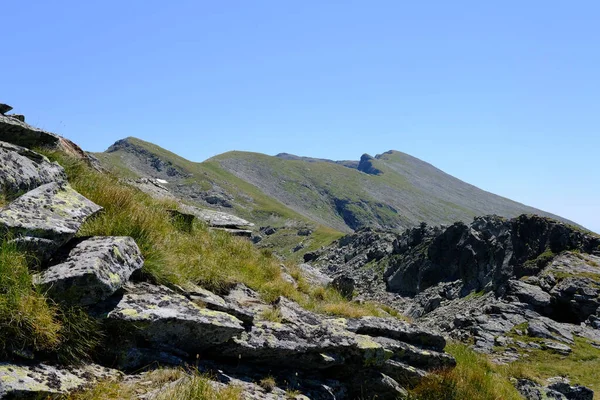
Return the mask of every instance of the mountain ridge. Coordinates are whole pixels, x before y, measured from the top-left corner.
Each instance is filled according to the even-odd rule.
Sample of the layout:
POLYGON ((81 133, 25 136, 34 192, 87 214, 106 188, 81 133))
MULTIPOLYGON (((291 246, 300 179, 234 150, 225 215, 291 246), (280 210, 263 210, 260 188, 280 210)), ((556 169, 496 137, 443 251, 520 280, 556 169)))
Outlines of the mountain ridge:
MULTIPOLYGON (((493 214, 508 217, 515 217, 521 214, 536 214, 561 220, 572 225, 576 224, 564 218, 485 191, 448 174, 431 164, 397 150, 389 150, 373 157, 364 154, 359 161, 345 160, 339 161, 301 156, 283 152, 273 156, 255 152, 231 151, 214 156, 200 163, 190 161, 148 142, 130 137, 117 142, 103 154, 115 154, 129 146, 139 149, 151 163, 160 164, 162 160, 170 174, 179 174, 179 178, 208 186, 205 171, 200 174, 189 171, 210 169, 233 176, 255 187, 266 196, 308 219, 343 232, 348 232, 367 226, 384 229, 404 229, 425 222, 432 224, 452 223, 459 220, 468 222, 475 216, 493 214)), ((213 180, 210 185, 223 186, 213 180)), ((161 172, 150 169, 146 173, 161 172)), ((230 188, 234 191, 241 192, 236 188, 230 188)))

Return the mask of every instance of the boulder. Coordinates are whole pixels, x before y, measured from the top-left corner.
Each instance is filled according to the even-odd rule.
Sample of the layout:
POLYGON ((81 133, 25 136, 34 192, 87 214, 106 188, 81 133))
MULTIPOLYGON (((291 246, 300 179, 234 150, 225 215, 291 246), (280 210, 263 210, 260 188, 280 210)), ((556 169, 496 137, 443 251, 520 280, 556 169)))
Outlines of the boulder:
POLYGON ((183 204, 178 204, 178 210, 182 213, 192 215, 205 222, 212 227, 236 229, 255 226, 255 225, 243 219, 228 213, 198 208, 196 207, 183 204))
POLYGON ((60 137, 56 135, 31 126, 23 122, 18 119, 3 115, 0 114, 0 141, 8 142, 20 146, 28 148, 43 147, 56 147, 59 145, 60 137))
POLYGON ((154 347, 165 347, 175 349, 193 355, 198 354, 208 348, 225 342, 244 331, 242 321, 228 314, 200 307, 185 297, 165 287, 142 283, 128 285, 125 292, 116 305, 107 315, 107 322, 112 326, 120 330, 129 330, 129 334, 143 343, 148 343, 154 347))
POLYGON ((229 300, 225 300, 223 297, 219 296, 212 292, 203 288, 196 286, 190 286, 185 289, 182 289, 186 296, 192 301, 198 305, 211 310, 223 312, 232 315, 242 321, 247 325, 251 325, 254 320, 254 313, 240 306, 229 300))
POLYGON ((85 220, 102 209, 102 208, 79 194, 68 185, 53 182, 38 187, 21 196, 0 211, 0 230, 10 234, 19 245, 33 252, 42 261, 46 260, 60 247, 73 238, 85 220))
POLYGON ((551 307, 552 297, 538 286, 533 285, 517 280, 509 280, 508 285, 508 293, 515 296, 523 303, 531 304, 535 308, 543 310, 551 307))
POLYGON ((590 389, 584 386, 571 386, 566 378, 559 377, 558 377, 547 380, 551 383, 545 387, 533 381, 526 379, 520 379, 516 380, 515 385, 518 391, 528 400, 543 400, 547 399, 566 400, 593 400, 594 396, 594 392, 590 389))
POLYGON ((332 281, 330 285, 340 293, 344 297, 351 300, 354 294, 355 286, 355 280, 349 276, 342 275, 335 277, 332 281))
POLYGON ((90 305, 95 304, 109 297, 124 285, 134 271, 140 269, 143 265, 143 260, 139 248, 133 239, 129 237, 94 237, 78 242, 69 252, 65 259, 35 276, 34 282, 47 290, 51 297, 81 305, 90 305))
POLYGON ((392 318, 368 317, 363 317, 355 319, 348 319, 345 325, 349 331, 364 335, 384 337, 431 349, 442 352, 446 344, 444 337, 439 334, 425 331, 409 323, 392 318))
POLYGON ((21 114, 12 114, 7 116, 18 120, 22 122, 25 122, 25 116, 21 114))
POLYGON ((309 284, 313 286, 326 286, 330 284, 332 280, 331 278, 323 273, 317 268, 305 263, 298 265, 298 268, 302 271, 302 275, 309 284))
POLYGON ((594 396, 594 391, 584 386, 577 385, 571 386, 568 381, 564 379, 559 377, 556 381, 548 385, 548 389, 558 392, 564 395, 567 400, 593 400, 594 396))
POLYGON ((0 115, 3 115, 9 112, 14 108, 6 104, 0 103, 0 115))
POLYGON ((66 181, 66 176, 63 168, 56 163, 52 163, 44 156, 25 148, 4 142, 0 142, 0 177, 0 192, 9 195, 16 195, 22 192, 26 192, 47 183, 56 182, 62 183, 66 181))
MULTIPOLYGON (((336 367, 354 370, 359 366, 367 365, 382 366, 386 360, 392 356, 392 352, 387 350, 367 336, 353 334, 334 322, 311 324, 298 317, 293 324, 288 318, 284 323, 265 321, 259 321, 247 332, 243 332, 239 336, 233 337, 231 341, 211 351, 213 355, 273 366, 284 367, 289 365, 290 360, 294 360, 294 367, 300 370, 321 370, 336 367)), ((288 317, 294 314, 283 311, 288 317)))
POLYGON ((65 368, 46 364, 28 365, 21 365, 6 363, 0 363, 0 399, 11 398, 59 398, 70 391, 88 386, 99 380, 118 377, 120 372, 91 364, 80 367, 73 367, 65 368))
POLYGON ((527 379, 517 379, 514 383, 515 387, 523 397, 527 400, 567 400, 565 396, 561 393, 547 388, 531 380, 527 379))

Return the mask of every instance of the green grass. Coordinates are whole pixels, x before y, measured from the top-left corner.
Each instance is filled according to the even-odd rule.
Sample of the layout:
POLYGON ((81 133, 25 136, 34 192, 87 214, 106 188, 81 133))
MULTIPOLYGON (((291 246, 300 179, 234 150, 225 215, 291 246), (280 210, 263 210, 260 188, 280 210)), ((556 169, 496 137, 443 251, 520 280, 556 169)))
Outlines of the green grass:
POLYGON ((107 380, 101 382, 90 388, 70 394, 65 400, 136 400, 140 398, 140 394, 147 394, 157 390, 161 392, 151 398, 155 400, 242 400, 242 391, 239 387, 233 386, 218 388, 212 385, 209 376, 197 374, 190 374, 180 369, 158 369, 145 375, 143 381, 129 381, 107 380))
MULTIPOLYGON (((520 351, 521 355, 526 355, 510 366, 508 373, 512 371, 520 371, 525 377, 543 382, 548 378, 556 376, 568 377, 572 384, 578 384, 586 386, 594 390, 596 399, 600 394, 600 382, 598 379, 598 371, 600 371, 600 350, 592 345, 589 340, 579 337, 575 337, 575 343, 571 347, 573 352, 566 356, 540 349, 534 349, 527 351, 520 351)), ((520 340, 527 341, 532 341, 527 337, 519 337, 520 340)))
POLYGON ((8 201, 6 195, 4 193, 0 192, 0 209, 8 204, 8 201))
POLYGON ((28 267, 28 260, 25 254, 19 252, 15 246, 4 240, 0 244, 0 354, 5 357, 10 356, 13 351, 27 350, 38 351, 49 351, 56 350, 61 342, 61 325, 58 319, 58 308, 48 303, 42 293, 35 291, 31 283, 31 277, 28 267))
POLYGON ((537 271, 542 269, 548 265, 554 258, 557 255, 549 249, 547 249, 539 255, 534 259, 528 260, 523 264, 525 270, 537 271))
MULTIPOLYGON (((289 256, 297 261, 301 260, 304 253, 328 244, 342 235, 342 233, 325 225, 317 223, 288 207, 279 201, 267 195, 258 188, 220 167, 218 162, 209 160, 202 163, 197 163, 189 161, 155 145, 135 138, 127 138, 134 145, 146 149, 161 158, 170 162, 191 176, 184 179, 184 183, 198 185, 204 190, 208 190, 214 185, 219 186, 234 196, 234 209, 236 214, 255 223, 259 226, 274 225, 281 228, 290 222, 302 225, 310 224, 315 227, 307 248, 295 253, 291 251, 299 241, 280 237, 284 231, 279 232, 274 235, 267 237, 263 245, 276 247, 282 255, 289 256)), ((135 176, 123 161, 121 151, 111 153, 98 153, 94 154, 104 163, 102 164, 120 177, 131 178, 135 176)))
POLYGON ((521 396, 511 383, 504 367, 494 365, 483 355, 477 353, 462 344, 450 343, 445 350, 456 358, 457 365, 454 369, 441 371, 437 374, 428 376, 415 388, 410 392, 411 400, 461 400, 465 399, 480 400, 522 400, 521 396))
POLYGON ((237 283, 242 283, 259 292, 265 301, 271 302, 283 295, 307 308, 319 312, 344 316, 385 315, 375 304, 362 305, 348 302, 335 289, 312 288, 305 284, 294 285, 283 279, 279 261, 268 252, 256 249, 250 241, 221 232, 208 230, 204 224, 195 223, 190 231, 182 231, 175 226, 167 209, 174 207, 171 203, 154 199, 137 189, 121 183, 114 175, 99 173, 76 160, 70 159, 59 153, 47 153, 51 159, 59 161, 66 171, 72 186, 80 193, 104 208, 103 212, 86 222, 79 231, 79 236, 131 236, 139 246, 145 260, 143 272, 147 278, 160 284, 185 286, 191 284, 197 284, 219 293, 237 283))
POLYGON ((90 354, 100 341, 100 336, 97 324, 80 309, 62 307, 46 299, 44 295, 33 287, 31 274, 28 267, 35 261, 19 250, 5 238, 0 243, 0 358, 10 358, 17 354, 26 356, 40 353, 64 363, 75 363, 88 359, 90 354))

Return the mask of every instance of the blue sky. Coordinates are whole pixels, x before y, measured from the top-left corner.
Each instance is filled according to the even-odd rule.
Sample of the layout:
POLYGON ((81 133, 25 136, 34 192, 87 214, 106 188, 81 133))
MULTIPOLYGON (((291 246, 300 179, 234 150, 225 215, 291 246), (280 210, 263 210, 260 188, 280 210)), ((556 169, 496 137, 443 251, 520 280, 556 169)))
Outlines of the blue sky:
POLYGON ((600 233, 600 184, 598 179, 600 144, 600 5, 598 1, 505 1, 501 2, 463 1, 169 1, 23 1, 6 2, 2 7, 3 48, 0 67, 2 101, 11 104, 33 124, 64 135, 91 151, 102 151, 119 138, 134 136, 151 141, 196 162, 232 149, 274 154, 284 152, 337 159, 358 159, 362 153, 377 154, 393 148, 422 158, 447 172, 484 189, 564 216, 600 233))

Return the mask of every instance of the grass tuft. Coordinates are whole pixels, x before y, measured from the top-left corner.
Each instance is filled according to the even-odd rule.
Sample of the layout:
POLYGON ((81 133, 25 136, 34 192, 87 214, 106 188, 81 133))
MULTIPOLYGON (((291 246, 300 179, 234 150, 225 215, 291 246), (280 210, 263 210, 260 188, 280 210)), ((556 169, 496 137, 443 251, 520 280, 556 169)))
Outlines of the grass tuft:
POLYGON ((33 288, 26 255, 18 251, 15 245, 3 240, 0 244, 0 355, 5 356, 23 351, 51 351, 56 349, 61 342, 61 325, 57 318, 57 308, 47 302, 43 295, 33 288))
POLYGON ((445 350, 456 358, 457 365, 454 369, 442 371, 437 374, 429 375, 421 381, 419 385, 411 391, 410 400, 460 400, 467 399, 490 400, 522 400, 521 396, 504 374, 502 368, 494 365, 483 355, 477 353, 462 344, 450 343, 445 350))
POLYGON ((276 386, 276 381, 274 377, 272 376, 268 376, 260 380, 258 384, 265 390, 268 392, 270 392, 274 390, 276 386))
POLYGON ((234 386, 222 387, 217 387, 210 381, 209 377, 198 374, 191 375, 180 369, 159 369, 145 374, 142 381, 125 381, 105 380, 90 388, 73 393, 68 396, 66 400, 138 400, 141 394, 154 394, 149 397, 155 400, 241 400, 242 392, 240 388, 234 386))

